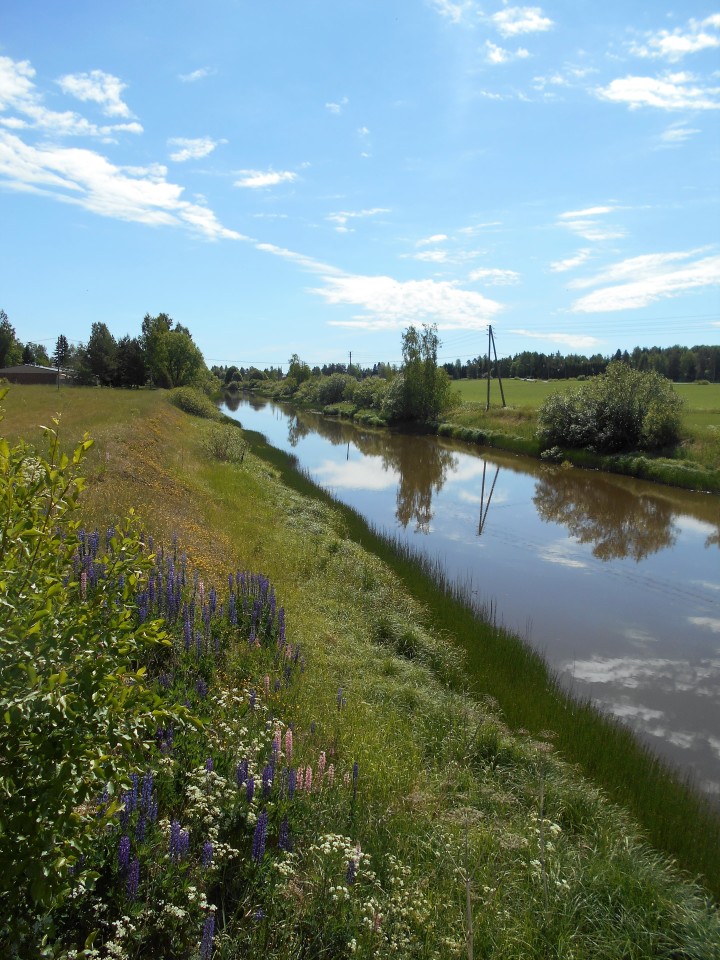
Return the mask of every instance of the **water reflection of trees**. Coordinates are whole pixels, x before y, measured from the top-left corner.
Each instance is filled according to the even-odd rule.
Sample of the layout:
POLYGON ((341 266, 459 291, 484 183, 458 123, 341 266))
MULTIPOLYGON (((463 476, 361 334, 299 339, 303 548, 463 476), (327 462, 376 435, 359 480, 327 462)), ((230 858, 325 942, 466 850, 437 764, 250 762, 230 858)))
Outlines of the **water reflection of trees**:
POLYGON ((557 470, 547 473, 538 480, 533 501, 543 521, 563 523, 580 543, 594 543, 592 551, 594 556, 603 561, 627 557, 640 561, 649 555, 671 546, 676 542, 678 532, 673 520, 674 509, 662 499, 645 494, 638 496, 619 485, 599 476, 572 471, 557 470))
POLYGON ((293 438, 314 430, 335 445, 350 443, 365 456, 381 458, 385 469, 397 472, 398 478, 396 517, 405 528, 414 521, 416 530, 428 533, 433 514, 432 499, 442 489, 449 471, 456 466, 456 458, 452 452, 440 446, 435 438, 368 430, 341 420, 331 419, 301 410, 291 420, 289 431, 290 442, 294 447, 293 438))

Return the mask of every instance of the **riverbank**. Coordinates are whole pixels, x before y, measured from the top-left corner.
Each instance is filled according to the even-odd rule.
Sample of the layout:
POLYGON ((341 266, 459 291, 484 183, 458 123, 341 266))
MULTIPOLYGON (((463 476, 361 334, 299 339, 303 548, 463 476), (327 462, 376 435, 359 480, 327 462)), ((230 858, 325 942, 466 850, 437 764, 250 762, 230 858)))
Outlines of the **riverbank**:
MULTIPOLYGON (((491 382, 491 406, 486 410, 487 381, 456 381, 460 401, 441 421, 410 427, 431 433, 501 450, 556 462, 566 462, 580 468, 604 471, 701 492, 720 493, 720 384, 675 384, 685 403, 683 418, 683 440, 677 449, 660 454, 628 453, 617 455, 601 455, 587 451, 555 448, 545 453, 536 435, 537 412, 540 405, 552 392, 572 390, 580 385, 574 381, 503 381, 507 406, 502 407, 498 382, 491 382)), ((347 418, 368 426, 380 428, 388 427, 379 409, 365 409, 349 401, 339 401, 321 406, 322 414, 347 418)), ((303 401, 302 394, 283 395, 276 384, 262 385, 255 381, 253 391, 270 398, 282 399, 307 409, 317 408, 317 404, 303 401)))
MULTIPOLYGON (((244 948, 259 947, 267 957, 286 957, 303 942, 306 956, 347 956, 354 933, 356 956, 468 956, 468 930, 477 955, 512 957, 653 957, 674 952, 697 957, 716 956, 720 933, 717 914, 706 909, 702 896, 667 859, 645 843, 648 830, 575 768, 549 707, 553 692, 541 661, 508 651, 513 639, 478 619, 404 556, 294 470, 290 458, 270 449, 258 435, 243 435, 248 449, 241 462, 223 462, 211 456, 213 431, 238 428, 188 416, 165 402, 162 393, 99 391, 55 391, 14 387, 7 401, 6 436, 35 436, 34 427, 60 408, 66 444, 87 429, 97 438, 87 462, 88 486, 82 506, 84 522, 104 527, 135 506, 148 529, 169 544, 176 533, 206 581, 220 584, 227 568, 260 570, 271 579, 295 644, 300 644, 307 666, 282 708, 306 763, 316 764, 318 755, 350 775, 349 793, 318 788, 293 815, 294 861, 275 848, 263 877, 262 919, 236 915, 216 956, 236 956, 242 930, 244 948), (368 859, 357 888, 347 878, 348 861, 330 837, 346 837, 351 852, 357 842, 368 859), (549 689, 530 724, 521 724, 511 705, 521 712, 543 684, 549 689), (505 664, 503 685, 490 662, 493 648, 505 664), (463 641, 475 647, 475 668, 463 641), (357 790, 352 784, 354 762, 358 764, 357 790), (476 668, 473 685, 461 682, 476 668), (362 912, 374 897, 374 912, 362 912)), ((699 857, 705 850, 706 866, 682 864, 719 896, 717 835, 702 805, 693 807, 686 795, 680 807, 667 797, 657 808, 674 808, 699 857)), ((607 742, 582 721, 587 709, 578 707, 564 726, 586 730, 588 754, 601 760, 607 742)), ((640 782, 648 775, 637 752, 629 770, 621 770, 619 780, 640 782)))

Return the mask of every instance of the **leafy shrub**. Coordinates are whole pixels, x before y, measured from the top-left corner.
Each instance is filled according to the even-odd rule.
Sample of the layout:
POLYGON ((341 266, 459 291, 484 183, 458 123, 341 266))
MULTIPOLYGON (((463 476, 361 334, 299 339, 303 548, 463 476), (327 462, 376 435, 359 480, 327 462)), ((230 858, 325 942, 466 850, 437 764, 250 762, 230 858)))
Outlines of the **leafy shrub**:
POLYGON ((656 373, 636 371, 623 362, 612 362, 607 371, 573 392, 551 394, 541 406, 538 415, 538 436, 546 447, 557 446, 592 449, 605 453, 636 449, 652 450, 676 444, 680 436, 682 400, 675 392, 670 381, 656 373))
POLYGON ((387 386, 387 381, 378 377, 372 376, 356 382, 355 386, 352 392, 352 397, 346 397, 346 399, 351 399, 358 409, 381 409, 383 399, 387 386))
POLYGON ((229 424, 213 425, 203 441, 205 452, 212 458, 224 462, 241 463, 249 447, 236 427, 229 424))
POLYGON ((220 414, 217 408, 205 394, 192 387, 179 387, 170 391, 168 398, 171 403, 183 411, 194 416, 209 419, 220 419, 220 414))
POLYGON ((71 459, 60 453, 57 429, 45 428, 50 450, 47 459, 33 455, 23 443, 11 448, 5 439, 0 439, 0 499, 4 524, 0 549, 0 714, 4 719, 0 732, 0 944, 10 928, 17 943, 30 932, 24 921, 36 910, 38 916, 67 897, 74 883, 92 883, 93 875, 83 864, 83 856, 118 808, 117 789, 128 780, 135 751, 152 742, 159 722, 183 726, 186 709, 166 710, 158 694, 146 683, 146 664, 165 655, 170 644, 159 621, 139 622, 135 597, 152 563, 131 519, 120 531, 109 531, 104 543, 79 531, 71 516, 83 484, 76 472, 91 441, 85 437, 71 459))

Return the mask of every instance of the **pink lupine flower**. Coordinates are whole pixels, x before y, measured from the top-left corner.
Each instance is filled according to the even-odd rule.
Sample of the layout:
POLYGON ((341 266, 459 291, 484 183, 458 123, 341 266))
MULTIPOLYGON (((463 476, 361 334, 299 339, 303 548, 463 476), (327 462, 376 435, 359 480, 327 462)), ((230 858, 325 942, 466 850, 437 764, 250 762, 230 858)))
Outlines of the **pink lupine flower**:
POLYGON ((285 734, 285 752, 286 762, 290 765, 292 761, 293 747, 293 735, 292 730, 288 728, 285 734))
POLYGON ((317 778, 320 784, 322 781, 324 776, 326 763, 326 755, 325 751, 322 751, 319 757, 317 769, 317 778))
POLYGON ((334 783, 334 779, 335 771, 334 764, 331 763, 328 767, 327 772, 327 777, 328 784, 331 788, 334 783))
POLYGON ((308 793, 312 791, 313 775, 312 766, 308 765, 305 771, 305 789, 308 793))
POLYGON ((87 588, 87 579, 88 581, 87 573, 84 569, 80 575, 80 593, 82 600, 86 600, 87 588))
POLYGON ((264 678, 264 685, 265 695, 267 696, 269 695, 270 685, 270 680, 269 675, 265 675, 264 678))
POLYGON ((302 792, 304 789, 304 767, 300 766, 297 770, 296 781, 296 788, 298 792, 302 792))

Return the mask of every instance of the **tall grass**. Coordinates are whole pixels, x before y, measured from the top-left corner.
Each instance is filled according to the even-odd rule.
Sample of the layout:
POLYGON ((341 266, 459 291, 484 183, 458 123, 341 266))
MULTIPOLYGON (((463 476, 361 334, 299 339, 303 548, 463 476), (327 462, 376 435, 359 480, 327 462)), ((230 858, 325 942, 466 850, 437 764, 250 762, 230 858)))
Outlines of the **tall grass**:
POLYGON ((590 702, 577 700, 564 691, 542 657, 519 637, 496 625, 492 609, 478 608, 464 585, 447 580, 439 565, 415 553, 408 545, 369 527, 360 514, 334 500, 333 496, 317 486, 308 475, 298 470, 295 458, 270 446, 263 436, 246 430, 245 435, 254 453, 278 469, 285 483, 306 496, 312 496, 332 505, 343 514, 348 536, 380 558, 398 574, 413 597, 422 604, 428 614, 428 629, 461 648, 465 655, 462 672, 448 679, 456 689, 466 689, 476 698, 490 696, 497 702, 510 727, 527 729, 535 736, 550 728, 555 734, 555 745, 570 762, 575 763, 616 802, 626 806, 638 820, 651 843, 670 854, 689 874, 701 876, 716 897, 720 898, 720 811, 686 781, 679 777, 663 761, 638 741, 626 726, 599 711, 590 702))

